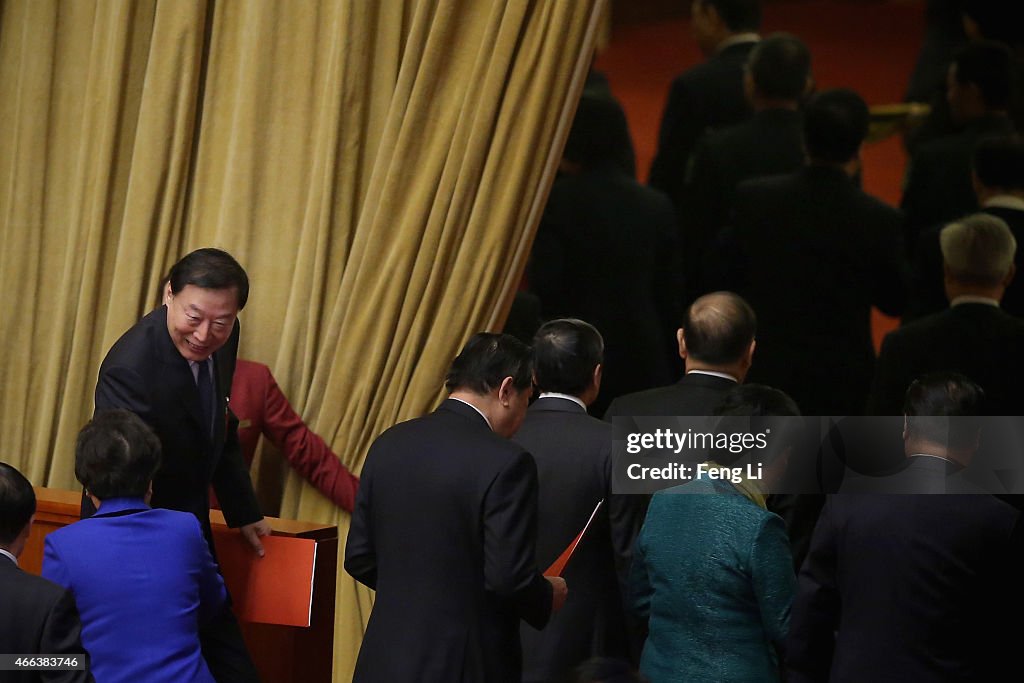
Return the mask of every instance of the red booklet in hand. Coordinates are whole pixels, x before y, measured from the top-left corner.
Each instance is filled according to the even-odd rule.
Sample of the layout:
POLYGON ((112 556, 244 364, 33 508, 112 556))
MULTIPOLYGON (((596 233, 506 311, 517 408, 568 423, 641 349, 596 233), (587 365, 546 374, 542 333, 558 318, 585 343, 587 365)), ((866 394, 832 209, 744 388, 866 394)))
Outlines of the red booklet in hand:
POLYGON ((556 560, 544 573, 545 576, 553 576, 560 577, 564 569, 574 552, 602 505, 604 500, 600 499, 591 514, 585 526, 556 560))

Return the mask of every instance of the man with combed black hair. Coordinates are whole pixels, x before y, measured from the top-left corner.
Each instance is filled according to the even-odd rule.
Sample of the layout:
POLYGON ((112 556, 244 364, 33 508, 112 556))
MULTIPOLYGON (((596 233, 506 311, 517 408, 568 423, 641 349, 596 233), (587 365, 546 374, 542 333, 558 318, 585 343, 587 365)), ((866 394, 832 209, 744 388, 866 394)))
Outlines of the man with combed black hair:
POLYGON ((564 579, 540 575, 535 560, 537 517, 537 468, 531 455, 509 439, 522 423, 532 390, 533 370, 529 348, 510 335, 474 334, 452 364, 445 382, 451 395, 434 413, 393 426, 375 440, 366 458, 345 550, 345 571, 377 592, 356 664, 354 682, 383 682, 520 681, 521 661, 519 634, 520 618, 540 629, 563 603, 567 593, 564 579))
POLYGON ((722 284, 746 297, 759 315, 758 359, 749 380, 780 388, 792 397, 805 415, 860 415, 863 411, 874 361, 869 311, 873 305, 892 316, 903 310, 905 292, 899 211, 862 192, 853 179, 860 166, 860 148, 868 129, 868 108, 855 92, 838 88, 816 94, 804 109, 804 126, 808 163, 793 174, 744 181, 737 189, 733 225, 723 236, 722 258, 713 263, 726 279, 722 284))
POLYGON ((976 144, 985 137, 1011 135, 1014 128, 1008 113, 1012 88, 1012 67, 1010 51, 1003 44, 982 40, 970 43, 958 51, 949 69, 947 81, 947 96, 953 121, 962 128, 959 132, 935 139, 919 146, 911 158, 901 205, 906 214, 905 243, 908 249, 916 248, 920 233, 931 226, 953 220, 978 209, 978 199, 974 191, 971 174, 971 156, 976 144))
POLYGON ((707 129, 733 125, 749 118, 752 112, 744 91, 743 78, 744 66, 759 37, 761 14, 760 0, 695 0, 691 6, 691 28, 698 46, 707 59, 676 77, 671 84, 660 126, 657 152, 650 168, 649 185, 668 194, 679 209, 687 163, 694 146, 707 129))
POLYGON ((593 656, 630 657, 629 642, 624 620, 624 592, 633 541, 642 520, 642 509, 626 496, 612 495, 612 425, 587 415, 587 408, 600 392, 603 346, 601 335, 591 324, 575 319, 559 319, 544 324, 537 332, 533 344, 536 384, 541 396, 531 407, 514 439, 533 455, 538 468, 540 525, 536 546, 538 563, 546 567, 556 560, 587 522, 598 501, 605 500, 563 575, 573 590, 565 606, 541 632, 525 625, 521 626, 524 665, 523 681, 541 683, 558 679, 579 663, 593 656))
POLYGON ((1000 300, 1015 275, 1014 256, 1017 249, 1016 241, 1005 221, 988 214, 974 214, 945 227, 940 235, 944 264, 944 284, 950 305, 946 310, 921 318, 888 334, 883 342, 876 367, 869 402, 869 413, 876 415, 899 415, 901 399, 912 379, 924 373, 946 370, 960 372, 977 382, 985 390, 986 401, 982 412, 991 415, 1024 415, 1024 396, 1020 389, 1020 377, 1024 376, 1024 359, 1019 351, 1024 345, 1024 321, 1000 309, 1000 300))
MULTIPOLYGON (((787 682, 796 683, 827 681, 838 683, 889 680, 928 682, 1001 680, 1015 668, 1020 639, 1019 616, 1022 605, 1021 573, 1024 569, 1024 527, 1018 510, 990 495, 885 493, 829 495, 814 532, 810 551, 802 568, 787 643, 787 682)), ((951 429, 946 420, 933 421, 933 417, 961 419, 975 414, 981 389, 960 374, 945 373, 919 378, 906 394, 904 449, 917 475, 936 468, 943 479, 954 451, 963 455, 977 447, 977 426, 966 421, 951 429)))
POLYGON ((761 40, 751 52, 744 76, 744 87, 755 111, 751 119, 737 125, 710 132, 698 143, 687 170, 682 207, 678 212, 681 228, 680 242, 684 259, 684 274, 687 280, 687 302, 711 289, 702 279, 704 263, 707 251, 720 229, 727 224, 737 185, 745 179, 794 171, 804 162, 800 107, 801 101, 812 87, 811 56, 807 47, 798 37, 777 32, 761 40))
POLYGON ((81 623, 73 596, 61 586, 21 570, 17 559, 22 553, 29 536, 36 509, 36 499, 31 483, 16 469, 9 464, 0 462, 0 606, 0 654, 26 656, 39 655, 76 658, 85 665, 82 670, 62 671, 4 671, 0 677, 6 683, 58 682, 63 683, 92 683, 94 679, 89 670, 89 656, 81 643, 81 623))
MULTIPOLYGON (((1004 220, 1018 243, 1024 240, 1024 139, 1016 135, 986 138, 976 145, 972 159, 972 176, 974 189, 982 212, 1004 220)), ((943 310, 948 304, 944 289, 943 264, 939 235, 944 225, 938 225, 922 233, 916 250, 911 295, 907 308, 901 320, 904 325, 925 315, 943 310)), ((1024 316, 1024 280, 1014 279, 1007 287, 1001 303, 1003 309, 1018 317, 1024 316)), ((1019 270, 1024 259, 1024 250, 1018 250, 1014 258, 1015 267, 1019 270)))
POLYGON ((604 419, 610 421, 616 416, 700 416, 709 415, 727 391, 743 381, 751 367, 754 352, 757 321, 754 311, 743 298, 730 292, 717 292, 700 297, 687 309, 682 326, 677 332, 678 351, 685 364, 685 375, 675 384, 629 394, 614 400, 604 415, 604 419))
MULTIPOLYGON (((173 266, 164 290, 163 305, 142 318, 110 348, 101 366, 95 391, 96 413, 110 409, 126 409, 141 417, 159 438, 164 459, 153 480, 152 506, 192 513, 199 521, 210 549, 215 555, 209 518, 209 492, 211 483, 229 525, 237 528, 259 556, 264 553, 260 537, 270 533, 269 523, 262 516, 237 437, 238 421, 228 406, 239 341, 238 314, 248 301, 249 281, 243 267, 228 253, 218 249, 205 248, 190 252, 173 266)), ((227 608, 202 631, 203 654, 216 681, 258 681, 258 676, 232 612, 227 608)), ((88 499, 83 499, 83 517, 94 511, 88 499)))

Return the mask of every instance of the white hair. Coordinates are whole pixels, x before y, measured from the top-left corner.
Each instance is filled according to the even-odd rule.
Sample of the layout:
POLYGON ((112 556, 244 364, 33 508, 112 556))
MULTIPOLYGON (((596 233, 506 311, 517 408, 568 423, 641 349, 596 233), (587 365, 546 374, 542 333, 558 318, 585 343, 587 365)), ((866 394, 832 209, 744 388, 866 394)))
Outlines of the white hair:
POLYGON ((977 213, 945 226, 940 233, 940 245, 944 261, 952 276, 961 282, 985 285, 996 285, 1002 282, 1012 267, 1017 246, 1015 238, 1005 221, 991 214, 977 213))

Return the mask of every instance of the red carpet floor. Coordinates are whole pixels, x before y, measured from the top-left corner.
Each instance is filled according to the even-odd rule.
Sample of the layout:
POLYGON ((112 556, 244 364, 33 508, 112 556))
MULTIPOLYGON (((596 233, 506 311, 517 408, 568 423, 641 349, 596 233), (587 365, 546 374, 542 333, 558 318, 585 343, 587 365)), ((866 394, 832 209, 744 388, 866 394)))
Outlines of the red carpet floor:
MULTIPOLYGON (((813 55, 813 71, 818 88, 849 87, 859 92, 870 105, 900 102, 924 34, 924 0, 886 0, 868 1, 808 0, 765 3, 762 34, 785 30, 806 41, 813 55)), ((596 67, 604 72, 627 114, 636 151, 638 174, 644 180, 656 147, 658 128, 669 84, 676 74, 701 60, 686 19, 668 22, 615 28, 607 49, 597 58, 596 67)), ((899 201, 906 160, 899 139, 891 138, 869 145, 865 151, 863 179, 865 190, 894 205, 899 201)), ((897 321, 874 313, 876 346, 897 321)))

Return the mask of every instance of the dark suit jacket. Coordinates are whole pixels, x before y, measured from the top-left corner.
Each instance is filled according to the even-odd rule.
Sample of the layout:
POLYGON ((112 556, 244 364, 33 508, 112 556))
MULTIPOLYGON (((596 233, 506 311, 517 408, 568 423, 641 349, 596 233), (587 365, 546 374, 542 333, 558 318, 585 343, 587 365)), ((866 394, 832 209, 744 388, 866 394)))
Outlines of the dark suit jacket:
POLYGON ((535 457, 539 482, 539 526, 535 557, 542 569, 556 560, 585 525, 598 501, 605 501, 566 568, 563 577, 571 587, 568 601, 541 632, 522 624, 521 629, 524 667, 523 680, 542 683, 561 678, 574 666, 593 656, 628 658, 629 652, 624 620, 624 598, 633 542, 643 518, 628 496, 612 496, 612 426, 588 415, 583 407, 559 397, 543 397, 533 404, 514 439, 535 457))
POLYGON ((648 184, 668 194, 678 209, 688 160, 697 142, 707 129, 722 127, 738 123, 750 117, 752 112, 743 90, 743 70, 748 57, 757 41, 735 43, 676 77, 670 87, 659 131, 658 147, 650 169, 648 184))
POLYGON ((792 683, 821 682, 912 681, 916 683, 1002 680, 1015 668, 1021 633, 1019 625, 1023 535, 1018 511, 991 496, 980 495, 874 495, 830 495, 816 527, 811 549, 800 575, 787 646, 788 681, 792 683))
POLYGON ((140 320, 111 347, 101 366, 95 393, 96 411, 121 407, 136 413, 156 432, 162 447, 162 462, 153 482, 152 506, 190 512, 198 518, 213 549, 209 518, 209 491, 211 482, 229 525, 237 527, 256 522, 262 518, 246 465, 241 455, 237 434, 237 420, 227 407, 235 365, 239 335, 237 322, 229 341, 213 355, 216 379, 216 404, 223 417, 216 419, 212 440, 200 416, 198 389, 189 364, 175 348, 167 330, 166 307, 161 306, 140 320))
POLYGON ((195 518, 183 512, 148 508, 141 498, 117 498, 104 501, 97 515, 52 532, 45 539, 43 575, 72 592, 82 618, 82 637, 93 658, 94 672, 100 681, 161 683, 214 683, 200 649, 199 628, 224 608, 227 598, 226 589, 195 518))
POLYGON ((603 392, 590 411, 600 415, 611 399, 619 395, 672 380, 671 353, 666 340, 671 339, 677 324, 680 280, 675 256, 675 225, 672 204, 659 192, 641 185, 609 162, 576 174, 560 176, 553 185, 531 254, 529 274, 530 289, 539 296, 545 318, 576 317, 588 321, 600 331, 605 342, 603 392))
POLYGON ((688 171, 682 209, 678 213, 681 229, 680 243, 684 257, 684 271, 687 282, 687 302, 711 290, 704 273, 707 252, 720 230, 727 224, 733 208, 736 189, 743 180, 795 171, 801 168, 804 162, 801 113, 786 109, 767 109, 756 113, 749 121, 709 133, 698 143, 688 171))
POLYGON ((1024 374, 1024 321, 996 307, 982 303, 963 303, 939 313, 928 316, 891 332, 883 341, 871 390, 869 412, 876 415, 901 415, 905 391, 912 381, 924 373, 944 370, 960 372, 980 385, 986 393, 986 413, 992 415, 1024 415, 1024 398, 1020 386, 1020 379, 1024 374))
POLYGON ((990 116, 973 121, 960 132, 922 144, 911 158, 901 205, 906 215, 905 232, 905 243, 909 250, 916 247, 920 233, 930 226, 947 222, 976 211, 978 206, 971 179, 971 160, 975 144, 985 137, 1013 133, 1013 124, 1006 116, 990 116))
POLYGON ((95 680, 88 670, 89 657, 81 641, 81 624, 74 599, 70 593, 60 586, 40 577, 25 573, 5 556, 0 556, 0 652, 8 654, 73 656, 86 661, 86 670, 41 672, 31 671, 16 672, 8 671, 0 672, 0 679, 6 683, 33 683, 37 682, 70 683, 91 683, 95 680))
POLYGON ((805 415, 858 415, 863 412, 874 361, 870 317, 872 304, 891 316, 899 314, 904 302, 903 260, 900 239, 901 213, 861 191, 840 169, 810 165, 793 174, 747 181, 737 189, 734 224, 727 237, 723 255, 715 262, 726 279, 718 287, 738 292, 750 303, 758 316, 757 349, 748 380, 773 386, 790 394, 805 415))
MULTIPOLYGON (((901 320, 903 325, 929 314, 939 312, 948 307, 948 300, 945 294, 943 260, 939 239, 940 233, 945 224, 930 227, 920 235, 917 248, 914 255, 914 267, 912 272, 910 297, 907 308, 901 320)), ((1004 310, 1015 316, 1024 317, 1024 257, 1024 248, 1019 246, 1013 258, 1018 274, 1007 289, 1001 304, 1004 310)), ((983 212, 1005 220, 1019 245, 1024 245, 1024 210, 994 206, 983 208, 983 212)))
POLYGON ((449 398, 432 414, 396 425, 377 438, 366 457, 345 551, 345 568, 355 579, 378 591, 357 661, 354 682, 395 682, 520 681, 519 618, 540 629, 549 620, 552 588, 536 569, 534 550, 537 528, 537 473, 533 458, 518 445, 493 433, 475 408, 449 398))
POLYGON ((710 415, 727 392, 737 385, 735 381, 717 376, 695 373, 687 374, 675 384, 633 393, 619 398, 613 401, 604 415, 605 420, 610 421, 617 416, 701 416, 710 415))

